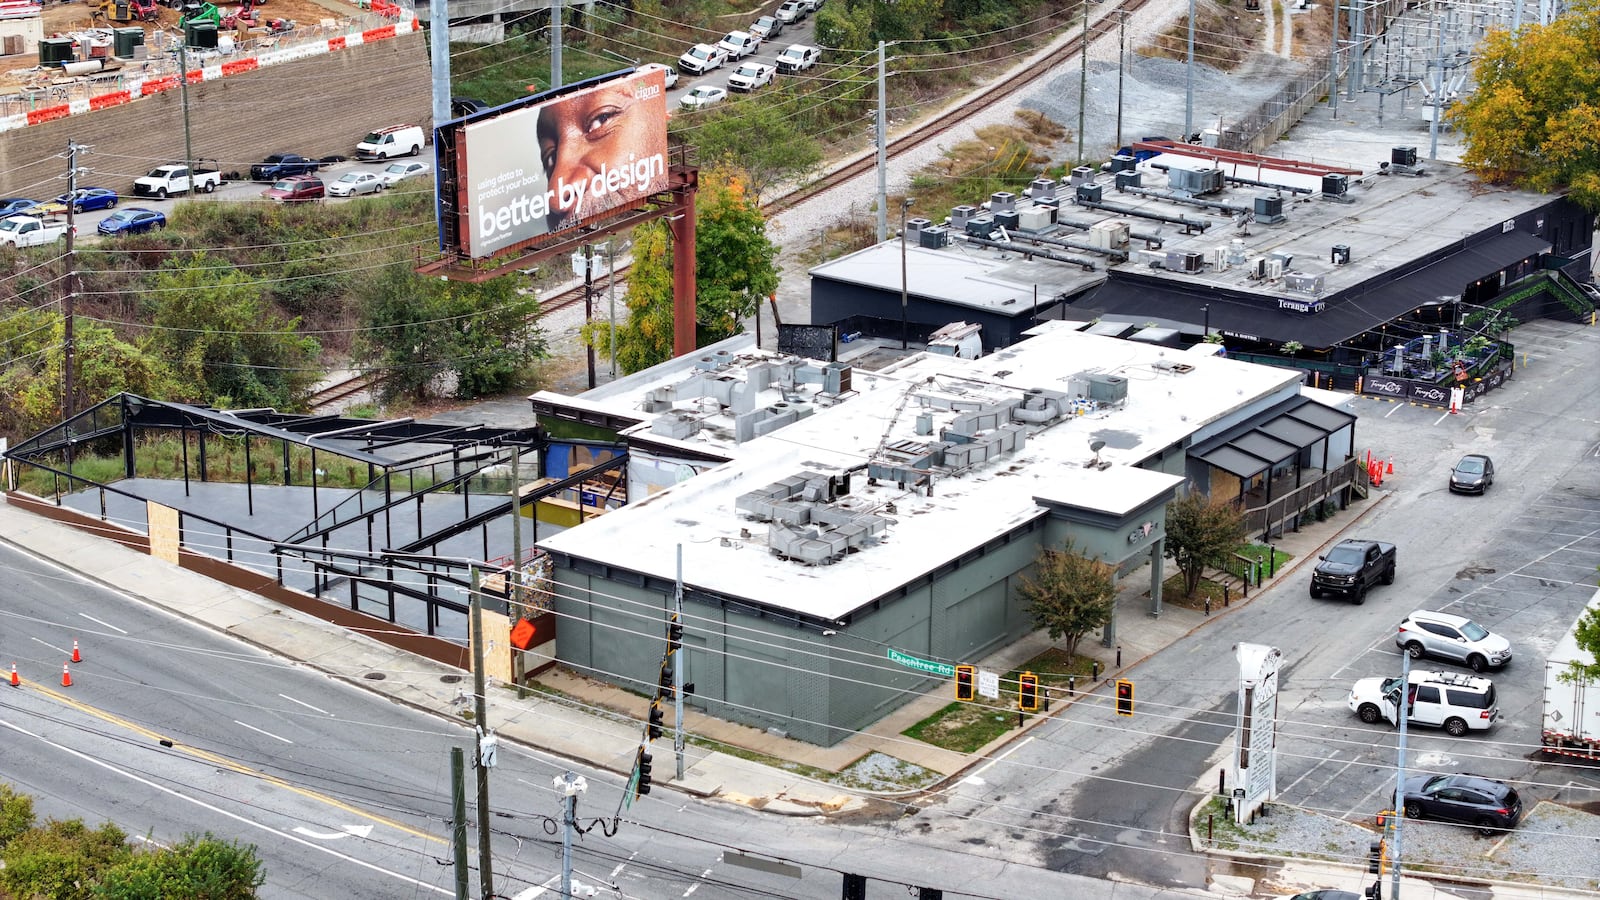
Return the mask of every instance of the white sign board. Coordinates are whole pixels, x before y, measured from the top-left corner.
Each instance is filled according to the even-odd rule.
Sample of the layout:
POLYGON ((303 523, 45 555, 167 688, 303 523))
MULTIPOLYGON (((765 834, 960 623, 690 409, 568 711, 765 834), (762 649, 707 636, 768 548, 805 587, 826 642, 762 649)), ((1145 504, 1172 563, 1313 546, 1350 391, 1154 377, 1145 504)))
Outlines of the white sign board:
POLYGON ((985 697, 998 700, 1000 695, 1000 681, 998 673, 979 669, 977 683, 978 693, 985 697))
POLYGON ((1236 719, 1233 781, 1236 819, 1242 823, 1264 804, 1276 798, 1276 721, 1278 690, 1278 670, 1282 655, 1278 649, 1259 644, 1241 643, 1234 646, 1240 674, 1236 719))

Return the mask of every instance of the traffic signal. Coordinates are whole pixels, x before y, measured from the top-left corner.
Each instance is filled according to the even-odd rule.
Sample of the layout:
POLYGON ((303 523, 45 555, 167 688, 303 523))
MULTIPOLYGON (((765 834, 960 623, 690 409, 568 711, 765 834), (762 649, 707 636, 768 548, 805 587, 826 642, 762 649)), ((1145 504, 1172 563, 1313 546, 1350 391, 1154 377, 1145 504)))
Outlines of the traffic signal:
POLYGON ((1363 895, 1366 900, 1382 900, 1382 888, 1381 881, 1375 881, 1373 884, 1366 888, 1363 895))
POLYGON ((918 900, 942 900, 943 897, 942 890, 933 888, 921 887, 918 890, 918 900))
POLYGON ((638 761, 638 779, 635 793, 640 796, 647 795, 651 792, 652 755, 647 752, 641 752, 638 761))
POLYGON ((1384 867, 1386 848, 1385 842, 1381 839, 1369 843, 1367 866, 1369 874, 1382 874, 1384 867))
POLYGON ((664 712, 657 703, 652 703, 648 715, 647 735, 649 739, 653 740, 662 736, 664 732, 663 724, 664 712))
POLYGON ((1132 717, 1134 713, 1134 684, 1131 680, 1119 679, 1116 683, 1116 713, 1120 716, 1132 717))
POLYGON ((679 623, 674 621, 669 624, 669 649, 674 651, 680 648, 684 631, 683 626, 679 623))
POLYGON ((857 874, 843 873, 842 900, 866 900, 866 877, 857 874))
POLYGON ((958 701, 973 701, 975 694, 975 667, 968 665, 957 665, 955 669, 955 696, 958 701))
POLYGON ((1020 709, 1026 711, 1035 711, 1039 708, 1038 687, 1038 679, 1036 675, 1030 672, 1020 673, 1019 679, 1018 700, 1020 709))

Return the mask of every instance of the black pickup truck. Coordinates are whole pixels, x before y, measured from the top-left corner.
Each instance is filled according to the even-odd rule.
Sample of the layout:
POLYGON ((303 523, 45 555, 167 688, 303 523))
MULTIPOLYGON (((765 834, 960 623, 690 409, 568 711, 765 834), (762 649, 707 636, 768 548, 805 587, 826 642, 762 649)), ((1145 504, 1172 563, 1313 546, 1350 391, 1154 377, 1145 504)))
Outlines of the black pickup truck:
POLYGON ((263 182, 271 182, 279 179, 297 175, 312 174, 318 171, 321 166, 321 162, 297 154, 287 153, 275 153, 265 158, 262 162, 251 167, 250 176, 252 181, 263 182))
POLYGON ((1393 544, 1376 541, 1347 539, 1334 546, 1326 555, 1321 556, 1313 572, 1309 595, 1315 599, 1327 594, 1346 596, 1358 605, 1364 602, 1368 589, 1376 583, 1389 584, 1394 583, 1396 568, 1396 548, 1393 544))

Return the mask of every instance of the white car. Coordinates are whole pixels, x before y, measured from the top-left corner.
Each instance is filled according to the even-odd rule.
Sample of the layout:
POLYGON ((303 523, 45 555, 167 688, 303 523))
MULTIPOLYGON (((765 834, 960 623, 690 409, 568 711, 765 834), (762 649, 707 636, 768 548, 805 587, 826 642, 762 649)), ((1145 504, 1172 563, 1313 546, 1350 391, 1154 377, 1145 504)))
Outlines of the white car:
POLYGON ((733 90, 749 92, 771 83, 775 71, 772 66, 760 63, 747 62, 742 64, 728 77, 728 87, 733 90))
POLYGON ((775 17, 782 22, 792 24, 801 20, 812 12, 812 6, 805 0, 784 0, 775 13, 775 17))
POLYGON ((407 179, 424 174, 430 170, 428 164, 414 161, 392 163, 383 170, 378 176, 384 187, 389 187, 407 179))
POLYGON ((783 73, 790 74, 810 69, 816 65, 820 57, 820 50, 812 46, 796 44, 788 47, 779 54, 776 61, 778 70, 783 73))
POLYGON ((681 106, 688 109, 695 109, 711 105, 720 102, 726 98, 728 92, 725 88, 707 85, 700 85, 695 87, 682 97, 680 101, 681 106))
POLYGON ((329 196, 344 197, 366 194, 375 194, 383 190, 385 183, 379 176, 370 172, 361 171, 346 173, 338 179, 327 183, 326 192, 329 196))
POLYGON ((728 60, 727 52, 718 45, 702 44, 697 44, 684 53, 680 58, 678 66, 679 70, 697 74, 702 74, 720 67, 728 60))
POLYGON ((667 89, 671 89, 677 84, 679 77, 677 70, 671 66, 657 63, 650 63, 639 67, 639 71, 644 72, 648 71, 661 70, 664 75, 664 84, 667 89))
POLYGON ((759 49, 761 42, 760 38, 745 31, 732 31, 716 45, 724 51, 729 59, 737 60, 749 55, 759 49))

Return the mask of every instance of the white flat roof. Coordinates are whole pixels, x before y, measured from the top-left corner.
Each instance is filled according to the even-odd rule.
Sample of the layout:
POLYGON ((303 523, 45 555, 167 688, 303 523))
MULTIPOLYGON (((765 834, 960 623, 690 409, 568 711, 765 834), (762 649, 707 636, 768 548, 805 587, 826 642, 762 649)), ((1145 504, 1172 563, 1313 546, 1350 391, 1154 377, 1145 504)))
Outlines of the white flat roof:
POLYGON ((614 512, 540 542, 550 550, 670 580, 675 577, 677 546, 682 545, 685 582, 699 588, 826 620, 837 620, 944 563, 1045 513, 1036 496, 1121 515, 1182 482, 1181 477, 1131 467, 1207 425, 1270 397, 1293 397, 1298 389, 1298 373, 1058 328, 976 361, 922 354, 889 372, 855 371, 852 385, 858 395, 743 445, 738 459, 614 512), (852 478, 851 502, 891 521, 883 540, 831 564, 807 565, 772 555, 766 543, 768 526, 735 510, 738 497, 807 471, 830 476, 867 463, 885 443, 927 444, 963 412, 1017 398, 1030 388, 1067 392, 1074 376, 1085 372, 1126 378, 1126 403, 1030 428, 1025 445, 956 474, 934 470, 931 491, 925 494, 884 481, 869 487, 865 471, 852 478), (1104 441, 1099 457, 1114 464, 1105 470, 1089 468, 1092 441, 1104 441), (918 417, 931 417, 932 433, 918 433, 918 417))

